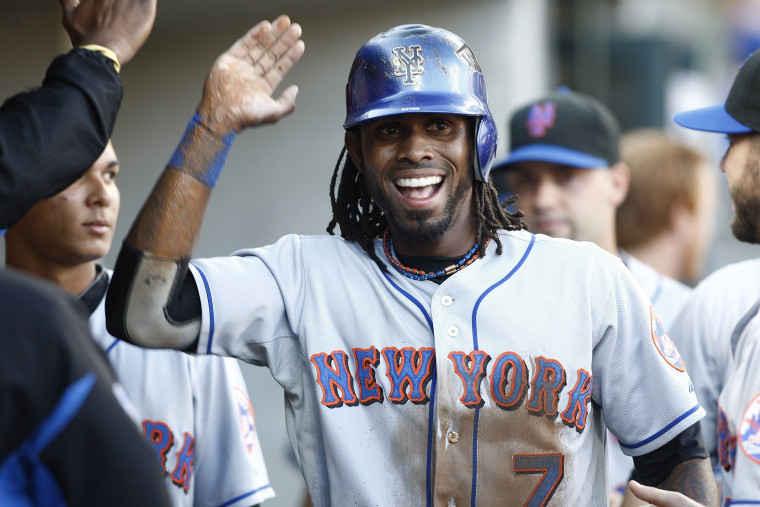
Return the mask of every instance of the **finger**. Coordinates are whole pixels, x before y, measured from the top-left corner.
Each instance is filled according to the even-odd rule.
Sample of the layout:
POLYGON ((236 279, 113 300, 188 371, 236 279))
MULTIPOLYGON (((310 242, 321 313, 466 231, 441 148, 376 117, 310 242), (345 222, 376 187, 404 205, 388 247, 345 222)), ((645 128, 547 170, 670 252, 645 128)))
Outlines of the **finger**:
POLYGON ((272 88, 275 88, 282 80, 285 75, 290 71, 303 55, 305 50, 305 45, 303 41, 299 40, 287 49, 287 50, 281 57, 277 59, 269 69, 265 71, 264 77, 272 88))
POLYGON ((299 24, 290 24, 290 19, 286 16, 281 16, 271 24, 271 30, 267 33, 262 34, 254 33, 249 37, 243 37, 242 42, 247 52, 247 57, 255 65, 260 67, 263 73, 270 69, 281 56, 286 53, 291 46, 298 41, 301 35, 301 28, 299 24))
POLYGON ((283 116, 292 113, 295 107, 295 103, 298 91, 298 87, 295 85, 291 85, 283 91, 283 92, 280 96, 276 101, 280 115, 283 116))
POLYGON ((634 495, 641 500, 659 507, 670 507, 678 504, 672 503, 667 492, 656 488, 642 485, 632 479, 629 483, 629 488, 634 495))
POLYGON ((59 0, 59 4, 60 3, 62 8, 67 11, 73 9, 78 5, 79 1, 80 0, 59 0))

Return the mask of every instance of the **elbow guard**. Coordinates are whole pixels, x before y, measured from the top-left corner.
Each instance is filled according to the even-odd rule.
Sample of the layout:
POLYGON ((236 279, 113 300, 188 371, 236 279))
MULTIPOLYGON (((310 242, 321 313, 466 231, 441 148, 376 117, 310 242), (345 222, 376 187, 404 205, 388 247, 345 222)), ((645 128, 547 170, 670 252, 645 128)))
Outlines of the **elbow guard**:
POLYGON ((180 319, 172 318, 170 307, 175 307, 183 288, 189 283, 196 287, 188 268, 189 260, 173 260, 155 257, 133 248, 125 242, 120 252, 106 299, 106 319, 108 332, 116 337, 139 346, 153 348, 170 348, 184 350, 190 350, 199 337, 201 318, 199 298, 195 290, 195 304, 191 311, 183 311, 184 317, 180 319))

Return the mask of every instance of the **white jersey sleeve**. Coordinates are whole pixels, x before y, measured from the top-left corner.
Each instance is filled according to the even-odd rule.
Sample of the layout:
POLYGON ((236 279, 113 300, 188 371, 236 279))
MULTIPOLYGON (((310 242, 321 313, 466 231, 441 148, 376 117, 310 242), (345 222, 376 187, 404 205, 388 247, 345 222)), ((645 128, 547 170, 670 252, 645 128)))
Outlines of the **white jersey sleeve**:
MULTIPOLYGON (((652 267, 640 261, 626 252, 620 251, 620 258, 644 291, 664 325, 665 329, 669 331, 677 315, 691 294, 692 288, 658 272, 652 267)), ((614 435, 609 435, 607 453, 608 451, 608 475, 612 494, 623 494, 634 467, 633 459, 623 453, 614 435)))
POLYGON ((723 387, 732 362, 730 343, 731 334, 738 322, 760 296, 760 266, 760 258, 729 265, 711 274, 698 285, 672 325, 668 330, 683 356, 688 371, 693 381, 697 397, 706 412, 706 416, 701 422, 702 433, 717 477, 721 477, 718 465, 716 433, 718 420, 717 405, 718 396, 723 387))
POLYGON ((195 505, 221 505, 232 507, 244 507, 256 504, 275 496, 269 480, 256 428, 253 407, 238 362, 233 358, 210 356, 194 356, 193 361, 192 381, 196 389, 195 398, 196 430, 199 436, 195 451, 195 505))
POLYGON ((760 301, 758 301, 738 324, 731 338, 734 360, 718 400, 718 419, 717 442, 719 460, 723 476, 722 496, 724 506, 760 504, 760 374, 760 312, 760 301))

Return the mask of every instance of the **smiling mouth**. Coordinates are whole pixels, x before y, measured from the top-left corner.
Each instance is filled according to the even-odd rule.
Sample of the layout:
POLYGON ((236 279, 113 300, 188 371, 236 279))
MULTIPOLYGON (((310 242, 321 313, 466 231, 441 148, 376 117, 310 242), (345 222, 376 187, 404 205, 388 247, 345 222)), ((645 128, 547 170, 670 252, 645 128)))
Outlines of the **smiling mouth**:
POLYGON ((425 199, 434 195, 440 187, 444 178, 441 176, 427 176, 429 177, 409 178, 400 178, 394 181, 395 186, 404 197, 408 199, 425 199))

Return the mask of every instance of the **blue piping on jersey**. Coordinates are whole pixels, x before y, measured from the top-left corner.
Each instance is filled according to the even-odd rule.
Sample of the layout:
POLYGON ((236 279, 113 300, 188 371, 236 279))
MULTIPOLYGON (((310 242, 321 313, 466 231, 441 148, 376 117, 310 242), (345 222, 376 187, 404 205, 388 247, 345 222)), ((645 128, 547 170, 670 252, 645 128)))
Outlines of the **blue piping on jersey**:
POLYGON ((391 285, 409 300, 418 307, 423 314, 432 332, 433 330, 433 323, 431 318, 427 312, 422 304, 418 301, 410 294, 404 290, 394 282, 386 272, 382 272, 383 275, 391 285))
POLYGON ((475 410, 474 421, 472 455, 472 474, 471 497, 471 506, 476 507, 477 491, 477 440, 480 408, 478 406, 475 410))
MULTIPOLYGON (((431 382, 429 411, 428 422, 428 434, 426 458, 426 505, 429 507, 433 505, 431 477, 432 471, 432 455, 435 406, 436 380, 436 371, 437 365, 434 364, 433 373, 431 382)), ((416 306, 421 312, 425 318, 432 333, 434 333, 433 323, 431 318, 421 303, 395 283, 386 272, 382 272, 383 275, 390 284, 416 306)))
POLYGON ((726 499, 726 502, 724 507, 728 507, 736 505, 760 505, 760 500, 740 500, 726 499))
POLYGON ((270 487, 270 483, 265 485, 258 488, 243 494, 219 505, 218 507, 226 507, 235 503, 245 498, 255 494, 262 490, 270 487))
POLYGON ((433 376, 432 376, 430 393, 430 403, 428 421, 428 434, 427 445, 426 468, 426 495, 427 499, 426 504, 429 507, 433 505, 431 477, 432 469, 432 450, 435 422, 435 401, 437 365, 434 363, 432 371, 433 376))
POLYGON ((110 351, 121 341, 118 339, 114 339, 114 341, 105 349, 105 353, 106 355, 110 353, 110 351))
POLYGON ((194 265, 198 271, 203 281, 208 303, 209 313, 209 334, 206 353, 211 354, 214 331, 214 316, 213 303, 209 285, 206 276, 203 272, 199 267, 194 265))
POLYGON ((701 407, 698 402, 696 405, 673 421, 661 430, 653 435, 640 442, 633 444, 625 444, 619 441, 619 446, 627 448, 632 449, 640 447, 645 445, 651 442, 659 437, 665 433, 681 421, 689 416, 695 412, 701 407))
MULTIPOLYGON (((518 269, 522 266, 530 253, 535 243, 535 235, 531 233, 531 240, 522 257, 507 275, 495 283, 483 292, 476 302, 473 309, 472 318, 473 350, 479 350, 477 334, 477 314, 480 304, 487 295, 497 287, 504 283, 513 276, 518 269)), ((478 425, 480 408, 476 406, 474 417, 472 459, 472 478, 471 501, 472 507, 476 506, 477 493, 478 439, 478 425)))
POLYGON ((473 344, 474 350, 479 350, 477 334, 477 313, 481 302, 491 291, 508 280, 523 264, 532 250, 535 243, 535 235, 531 233, 531 240, 522 257, 509 273, 503 278, 495 283, 483 292, 476 302, 473 309, 472 320, 473 344))

